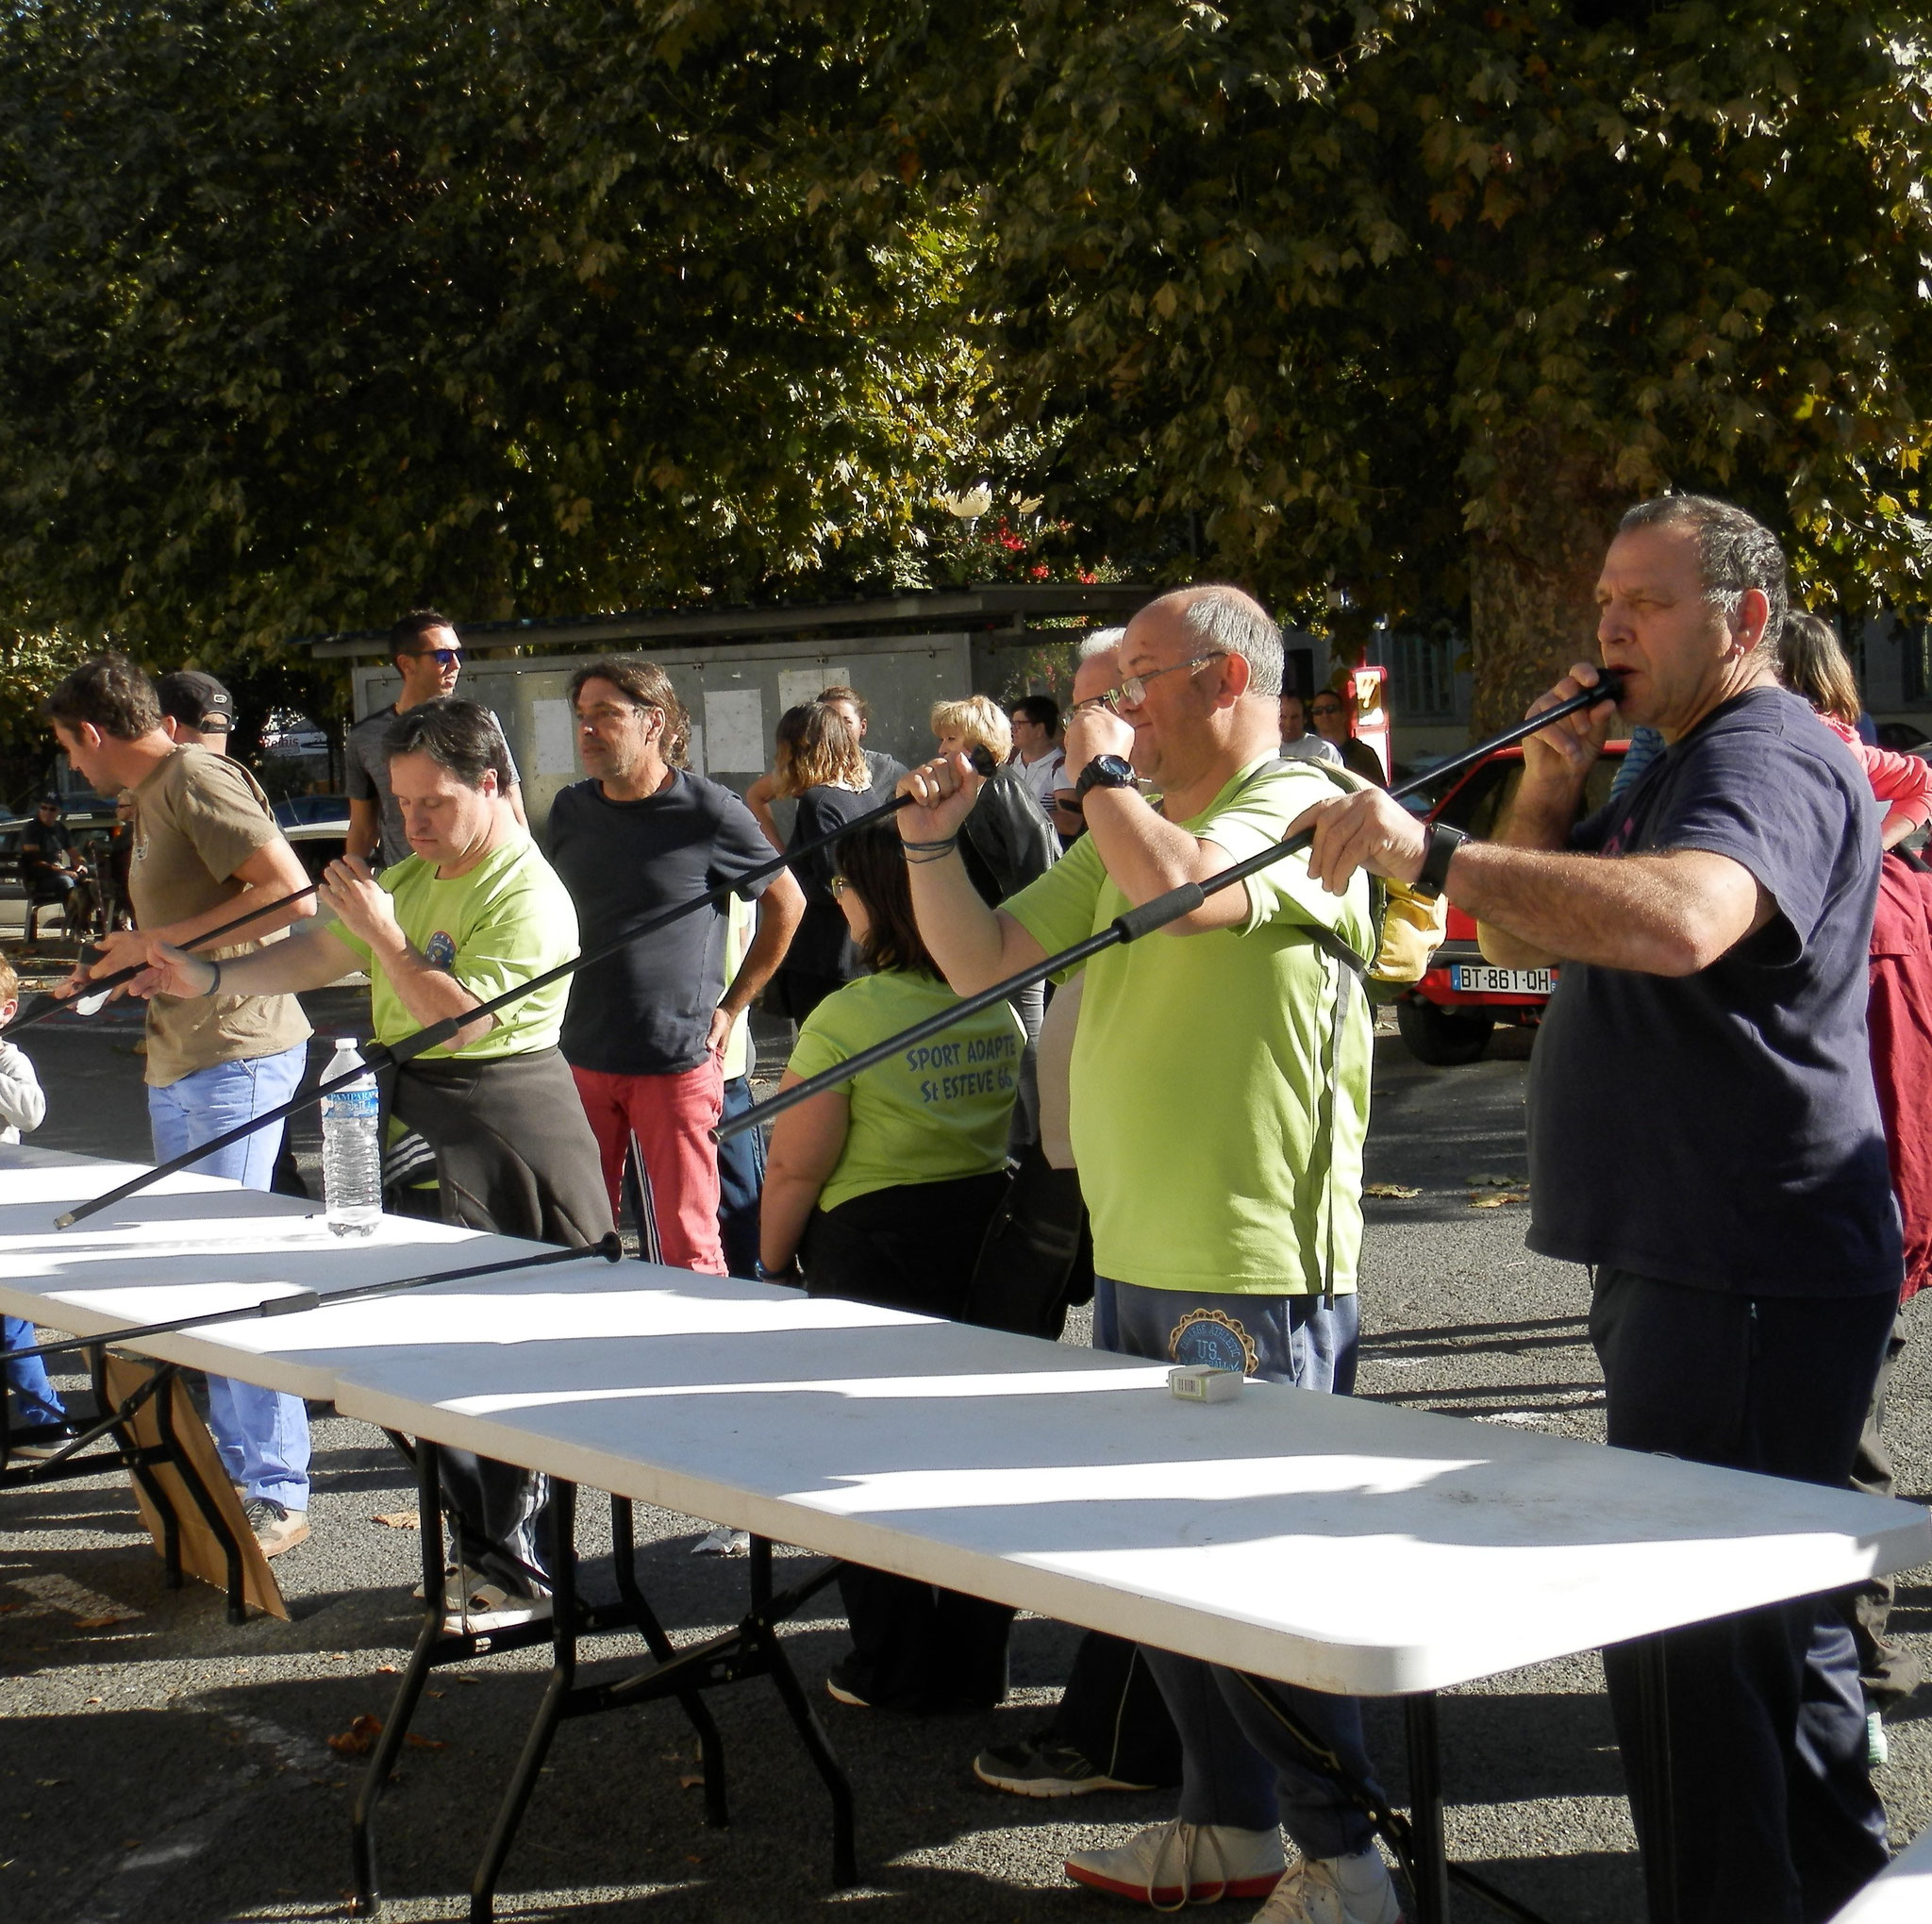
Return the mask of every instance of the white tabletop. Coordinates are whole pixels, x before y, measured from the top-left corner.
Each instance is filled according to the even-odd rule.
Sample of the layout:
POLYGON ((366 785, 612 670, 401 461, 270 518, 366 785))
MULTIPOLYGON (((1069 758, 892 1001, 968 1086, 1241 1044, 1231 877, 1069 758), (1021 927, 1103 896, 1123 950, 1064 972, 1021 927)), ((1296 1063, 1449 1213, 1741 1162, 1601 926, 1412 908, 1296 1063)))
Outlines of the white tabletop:
MULTIPOLYGON (((591 1261, 155 1341, 145 1347, 260 1382, 325 1383, 343 1413, 681 1511, 1291 1681, 1374 1696, 1438 1687, 1766 1601, 1836 1588, 1932 1555, 1932 1522, 1907 1504, 1265 1384, 1221 1407, 1175 1402, 1158 1365, 728 1279, 591 1261)), ((343 1282, 478 1260, 519 1245, 412 1224, 387 1226, 402 1242, 312 1251, 313 1225, 274 1211, 224 1224, 202 1257, 156 1249, 62 1258, 44 1231, 13 1236, 23 1152, 0 1150, 0 1304, 17 1313, 29 1297, 109 1322, 108 1304, 158 1316, 156 1302, 331 1273, 343 1282)), ((142 1218, 178 1242, 197 1217, 142 1218)))
MULTIPOLYGON (((310 1289, 327 1293, 415 1274, 537 1253, 536 1246, 416 1218, 386 1216, 370 1237, 338 1238, 313 1202, 243 1188, 231 1181, 184 1171, 66 1231, 52 1227, 55 1216, 131 1179, 147 1165, 104 1161, 24 1146, 0 1146, 0 1310, 87 1337, 310 1289)), ((141 1352, 325 1401, 335 1394, 329 1364, 281 1342, 281 1320, 235 1322, 143 1341, 141 1352), (238 1367, 238 1350, 254 1360, 238 1367)), ((344 1342, 380 1341, 382 1301, 332 1313, 344 1342)))
POLYGON ((1898 1856, 1885 1873, 1866 1887, 1831 1920, 1831 1924, 1924 1924, 1932 1916, 1932 1827, 1928 1827, 1908 1849, 1898 1856))

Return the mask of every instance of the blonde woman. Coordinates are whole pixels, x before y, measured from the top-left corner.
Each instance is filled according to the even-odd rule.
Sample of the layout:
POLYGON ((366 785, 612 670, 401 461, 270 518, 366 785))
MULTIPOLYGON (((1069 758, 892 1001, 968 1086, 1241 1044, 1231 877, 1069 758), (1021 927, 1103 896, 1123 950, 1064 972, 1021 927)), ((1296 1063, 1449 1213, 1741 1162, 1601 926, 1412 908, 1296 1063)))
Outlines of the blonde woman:
MULTIPOLYGON (((1058 859, 1061 845, 1052 824, 1026 783, 1021 765, 1011 761, 1011 725, 1003 710, 984 694, 933 704, 929 723, 943 757, 984 747, 998 764, 961 828, 958 848, 968 873, 981 897, 992 908, 1029 884, 1058 859)), ((1019 1100, 1014 1109, 1011 1146, 1016 1155, 1039 1138, 1038 1041, 1044 1010, 1044 985, 1035 983, 1008 998, 1026 1031, 1019 1100)))
MULTIPOLYGON (((841 826, 868 807, 868 772, 856 729, 841 709, 814 702, 788 711, 780 719, 772 790, 775 799, 794 799, 797 805, 788 852, 841 826)), ((859 958, 829 885, 838 866, 835 849, 827 848, 795 862, 791 869, 806 896, 805 913, 772 986, 779 1010, 800 1023, 824 997, 860 973, 859 958)))
POLYGON ((1000 766, 985 784, 962 831, 961 855, 981 898, 993 907, 1038 878, 1058 858, 1058 840, 1043 810, 1027 786, 1021 767, 1013 761, 1010 721, 998 705, 983 694, 936 703, 930 711, 930 726, 942 756, 984 747, 1000 766))

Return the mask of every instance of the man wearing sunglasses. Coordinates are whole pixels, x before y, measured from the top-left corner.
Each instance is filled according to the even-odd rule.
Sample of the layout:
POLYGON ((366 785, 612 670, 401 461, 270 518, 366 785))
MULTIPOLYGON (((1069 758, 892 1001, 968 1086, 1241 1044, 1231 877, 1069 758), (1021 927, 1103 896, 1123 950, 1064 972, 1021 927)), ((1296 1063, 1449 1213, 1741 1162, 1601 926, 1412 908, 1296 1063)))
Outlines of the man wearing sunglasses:
MULTIPOLYGON (((1219 893, 1166 930, 1088 962, 1070 1073, 1070 1135, 1094 1237, 1096 1345, 1168 1363, 1220 1365, 1312 1389, 1349 1390, 1354 1369, 1362 1146, 1367 1126, 1372 1025, 1368 1005, 1334 945, 1372 949, 1368 891, 1330 896, 1292 860, 1219 893)), ((1105 927, 1124 911, 1278 842, 1300 812, 1335 793, 1319 769, 1278 757, 1282 637, 1265 611, 1239 590, 1212 585, 1165 594, 1134 616, 1120 645, 1120 679, 1075 711, 1064 738, 1088 831, 1058 864, 993 912, 978 898, 956 845, 981 782, 963 755, 929 762, 901 784, 916 803, 899 813, 919 929, 954 990, 975 993, 1105 927), (1150 806, 1136 778, 1160 791, 1150 806)), ((1286 1744, 1267 1700, 1274 1686, 1168 1652, 1145 1652, 1183 1742, 1179 1819, 1067 1861, 1075 1881, 1161 1908, 1282 1891, 1265 1915, 1393 1924, 1400 1911, 1366 1817, 1286 1744), (1279 1830, 1285 1823, 1301 1854, 1287 1867, 1279 1830)), ((1374 1780, 1354 1700, 1284 1689, 1295 1714, 1359 1782, 1374 1780)))
MULTIPOLYGON (((389 732, 398 716, 425 702, 453 696, 459 678, 465 650, 450 619, 433 609, 412 611, 394 625, 390 635, 391 657, 403 683, 395 702, 354 724, 345 739, 350 821, 344 853, 366 860, 378 870, 406 859, 411 852, 389 779, 389 732)), ((506 740, 506 759, 512 777, 508 797, 518 826, 527 827, 516 767, 506 740)))

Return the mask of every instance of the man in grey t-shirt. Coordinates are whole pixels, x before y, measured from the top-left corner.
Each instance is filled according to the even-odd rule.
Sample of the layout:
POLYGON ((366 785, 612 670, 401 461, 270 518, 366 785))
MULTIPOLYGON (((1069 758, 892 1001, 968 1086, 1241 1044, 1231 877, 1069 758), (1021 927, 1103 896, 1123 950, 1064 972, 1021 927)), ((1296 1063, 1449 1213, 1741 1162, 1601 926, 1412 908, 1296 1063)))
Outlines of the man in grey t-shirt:
MULTIPOLYGON (((463 647, 453 624, 438 611, 425 609, 410 611, 391 631, 391 656, 404 685, 395 702, 353 725, 345 741, 350 823, 344 852, 368 860, 374 867, 387 867, 405 859, 410 852, 388 778, 388 734, 398 715, 422 703, 452 696, 462 668, 463 647)), ((508 798, 518 824, 527 827, 519 778, 505 738, 511 778, 508 798)))

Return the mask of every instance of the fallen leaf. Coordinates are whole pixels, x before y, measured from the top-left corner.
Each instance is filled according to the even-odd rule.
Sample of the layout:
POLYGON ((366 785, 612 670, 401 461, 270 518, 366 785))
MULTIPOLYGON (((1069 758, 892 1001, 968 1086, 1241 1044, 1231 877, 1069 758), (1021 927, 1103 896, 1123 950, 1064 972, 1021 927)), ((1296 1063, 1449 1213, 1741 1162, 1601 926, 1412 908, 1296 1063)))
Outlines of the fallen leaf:
POLYGON ((329 1736, 326 1740, 329 1748, 342 1754, 364 1755, 383 1730, 382 1720, 372 1714, 362 1714, 355 1717, 348 1731, 329 1736))
POLYGON ((1398 1199, 1409 1199, 1419 1196, 1422 1193, 1421 1188, 1394 1183, 1376 1182, 1364 1185, 1363 1192, 1364 1196, 1398 1199))
POLYGON ((434 1698, 441 1698, 444 1697, 445 1693, 440 1690, 426 1689, 424 1694, 427 1697, 434 1698))
POLYGON ((420 1513, 414 1510, 377 1514, 371 1520, 376 1524, 396 1530, 412 1531, 420 1529, 420 1513))
POLYGON ((1469 1206, 1477 1209, 1495 1209, 1509 1205, 1527 1204, 1528 1198, 1527 1192, 1491 1191, 1487 1192, 1473 1192, 1469 1197, 1469 1206))
POLYGON ((133 1613, 112 1612, 101 1614, 75 1618, 75 1628, 90 1630, 108 1627, 130 1618, 133 1613))
POLYGON ((23 1606, 20 1601, 12 1601, 0 1604, 0 1614, 8 1614, 20 1610, 23 1606))
POLYGON ((399 1674, 399 1665, 385 1663, 375 1666, 377 1674, 399 1674))
POLYGON ((706 1782, 702 1774, 684 1774, 678 1778, 678 1787, 684 1789, 702 1787, 706 1782))
POLYGON ((414 1732, 406 1733, 405 1742, 408 1746, 425 1749, 439 1750, 449 1748, 447 1741, 431 1739, 414 1732))
POLYGON ((98 1696, 94 1696, 85 1698, 85 1703, 90 1705, 101 1703, 104 1699, 98 1696))

